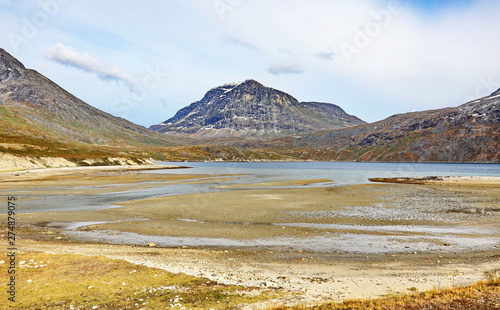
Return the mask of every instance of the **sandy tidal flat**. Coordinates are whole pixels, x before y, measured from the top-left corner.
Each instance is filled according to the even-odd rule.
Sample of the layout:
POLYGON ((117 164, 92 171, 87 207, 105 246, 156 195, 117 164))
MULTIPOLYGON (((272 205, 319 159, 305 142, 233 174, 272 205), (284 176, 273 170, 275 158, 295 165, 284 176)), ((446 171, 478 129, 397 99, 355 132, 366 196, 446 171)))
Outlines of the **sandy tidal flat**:
POLYGON ((286 251, 306 250, 328 253, 394 253, 434 251, 456 251, 490 249, 497 246, 499 236, 500 191, 496 187, 472 185, 448 186, 393 184, 366 184, 346 186, 314 187, 314 183, 326 182, 322 180, 285 181, 233 186, 223 184, 239 176, 216 176, 158 173, 113 170, 107 171, 101 169, 61 175, 50 177, 0 183, 5 192, 13 185, 21 196, 35 187, 44 195, 50 195, 57 191, 69 195, 88 195, 105 192, 113 192, 161 186, 168 192, 169 185, 180 184, 195 186, 209 182, 216 182, 217 186, 200 193, 162 196, 120 202, 113 208, 85 211, 22 213, 20 219, 34 225, 73 227, 68 233, 78 240, 128 244, 146 244, 153 242, 161 246, 176 246, 249 247, 286 251))

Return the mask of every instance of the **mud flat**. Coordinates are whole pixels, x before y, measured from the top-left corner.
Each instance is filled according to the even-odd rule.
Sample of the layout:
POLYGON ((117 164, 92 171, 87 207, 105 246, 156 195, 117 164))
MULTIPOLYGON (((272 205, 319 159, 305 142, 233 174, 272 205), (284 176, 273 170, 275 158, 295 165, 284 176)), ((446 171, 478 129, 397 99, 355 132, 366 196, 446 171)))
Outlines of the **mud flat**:
MULTIPOLYGON (((364 184, 355 186, 296 188, 269 188, 225 190, 182 195, 163 196, 122 202, 112 209, 69 212, 45 212, 21 214, 20 218, 27 223, 64 228, 70 225, 74 228, 66 232, 75 239, 90 242, 97 240, 103 243, 144 245, 153 242, 162 247, 191 246, 222 248, 251 248, 284 252, 303 250, 322 253, 345 253, 364 254, 475 251, 491 249, 498 245, 500 234, 500 191, 487 187, 461 187, 421 186, 402 184, 364 184)), ((170 175, 180 183, 195 184, 204 180, 190 180, 199 176, 170 175)), ((129 186, 137 188, 139 184, 123 184, 119 189, 129 186)), ((219 177, 221 184, 231 176, 219 177)), ((153 186, 149 182, 142 186, 153 186)))
MULTIPOLYGON (((64 228, 75 239, 91 242, 95 240, 106 243, 133 244, 141 245, 153 242, 163 247, 173 247, 181 245, 194 246, 254 248, 261 250, 290 251, 305 250, 324 253, 403 253, 437 251, 477 251, 497 246, 500 235, 500 188, 493 186, 466 185, 463 181, 458 185, 446 185, 380 184, 376 183, 333 187, 314 187, 314 183, 326 180, 310 180, 271 182, 276 188, 267 188, 261 183, 234 189, 223 184, 238 175, 199 175, 138 172, 115 168, 111 170, 70 168, 65 174, 48 175, 52 172, 41 172, 40 178, 0 182, 0 191, 5 193, 14 188, 22 203, 23 195, 36 188, 39 195, 77 195, 110 194, 126 191, 137 191, 163 185, 161 192, 154 197, 115 203, 114 208, 86 211, 20 213, 19 218, 27 224, 64 228), (166 195, 173 184, 195 185, 216 181, 218 185, 201 193, 178 195, 166 195), (285 183, 289 188, 278 188, 285 183)), ((62 173, 58 168, 53 172, 62 173)))

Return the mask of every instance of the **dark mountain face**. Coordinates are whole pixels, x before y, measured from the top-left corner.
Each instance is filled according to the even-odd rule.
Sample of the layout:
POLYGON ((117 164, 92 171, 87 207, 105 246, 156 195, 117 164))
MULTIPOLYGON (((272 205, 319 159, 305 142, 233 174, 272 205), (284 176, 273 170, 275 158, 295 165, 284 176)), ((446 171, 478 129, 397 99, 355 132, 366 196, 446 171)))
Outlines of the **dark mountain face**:
POLYGON ((3 83, 8 83, 17 80, 22 74, 22 72, 26 71, 25 67, 16 59, 9 54, 4 51, 5 50, 0 49, 0 81, 3 83))
POLYGON ((315 154, 317 160, 386 161, 454 162, 500 162, 500 98, 498 90, 491 96, 479 99, 454 108, 449 108, 429 111, 415 112, 392 116, 382 121, 357 127, 310 134, 295 142, 295 147, 310 149, 315 154))
POLYGON ((248 80, 242 83, 223 85, 209 90, 202 99, 178 111, 175 116, 162 123, 149 127, 156 131, 168 134, 177 134, 208 137, 217 137, 280 136, 300 134, 321 130, 353 126, 366 123, 356 117, 347 114, 339 107, 333 104, 312 102, 301 103, 289 94, 267 87, 253 80, 248 80))
POLYGON ((14 140, 18 137, 26 137, 62 141, 74 141, 80 143, 103 145, 125 145, 164 141, 163 137, 147 129, 120 118, 112 116, 89 105, 69 93, 44 76, 33 70, 26 69, 23 64, 0 48, 0 132, 5 140, 14 140))

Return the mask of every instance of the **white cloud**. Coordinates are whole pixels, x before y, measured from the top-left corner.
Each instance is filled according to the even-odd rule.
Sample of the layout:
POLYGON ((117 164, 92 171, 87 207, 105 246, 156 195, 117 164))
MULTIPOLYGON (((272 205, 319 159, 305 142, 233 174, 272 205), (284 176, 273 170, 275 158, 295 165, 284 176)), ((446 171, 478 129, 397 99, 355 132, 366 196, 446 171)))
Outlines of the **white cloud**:
POLYGON ((302 66, 299 62, 279 62, 281 63, 277 63, 271 64, 269 68, 268 67, 268 72, 274 75, 287 74, 299 74, 304 72, 304 70, 302 66))
POLYGON ((221 40, 222 40, 222 43, 225 43, 234 45, 245 49, 257 51, 258 53, 259 49, 256 45, 255 45, 242 39, 236 37, 230 36, 223 36, 221 40))
POLYGON ((319 59, 328 60, 330 61, 335 59, 337 56, 337 54, 331 50, 329 51, 324 51, 316 53, 315 56, 319 58, 319 59))
POLYGON ((50 60, 59 63, 63 65, 79 69, 88 73, 92 73, 102 80, 107 81, 115 81, 119 83, 122 83, 132 91, 136 90, 136 83, 131 75, 124 73, 121 69, 99 61, 92 57, 86 53, 79 53, 71 47, 63 45, 62 43, 58 43, 47 50, 46 57, 50 60))

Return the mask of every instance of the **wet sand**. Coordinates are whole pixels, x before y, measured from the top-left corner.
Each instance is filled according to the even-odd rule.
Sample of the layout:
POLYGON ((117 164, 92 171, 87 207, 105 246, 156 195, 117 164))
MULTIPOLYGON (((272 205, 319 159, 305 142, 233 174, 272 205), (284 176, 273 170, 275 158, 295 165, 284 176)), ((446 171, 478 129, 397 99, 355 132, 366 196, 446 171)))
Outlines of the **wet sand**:
POLYGON ((248 184, 238 184, 216 187, 221 189, 228 188, 236 189, 253 188, 259 188, 278 187, 301 186, 305 185, 309 185, 317 183, 332 182, 332 180, 328 179, 303 179, 299 180, 295 180, 277 181, 258 183, 248 184))
MULTIPOLYGON (((500 268, 498 252, 500 236, 500 191, 498 186, 479 186, 473 182, 458 185, 371 184, 337 187, 314 187, 314 181, 292 181, 273 182, 272 187, 288 186, 293 188, 265 188, 270 184, 259 184, 237 189, 222 189, 204 193, 151 198, 120 203, 117 208, 91 211, 20 213, 18 219, 27 229, 22 241, 23 250, 110 256, 178 272, 204 276, 217 281, 264 288, 279 287, 298 294, 276 303, 314 303, 351 298, 368 298, 396 292, 406 292, 413 287, 420 290, 469 284, 482 278, 484 272, 500 268), (96 240, 103 243, 131 243, 137 246, 95 244, 96 240), (75 222, 86 222, 71 228, 63 228, 75 222)), ((48 172, 39 176, 0 181, 0 190, 43 188, 49 193, 63 190, 75 195, 78 187, 87 186, 81 194, 92 194, 92 183, 101 191, 117 189, 107 185, 118 184, 121 190, 168 182, 192 184, 203 181, 202 177, 218 177, 222 183, 235 175, 213 176, 162 174, 118 170, 106 171, 97 169, 76 171, 54 175, 48 172)))

